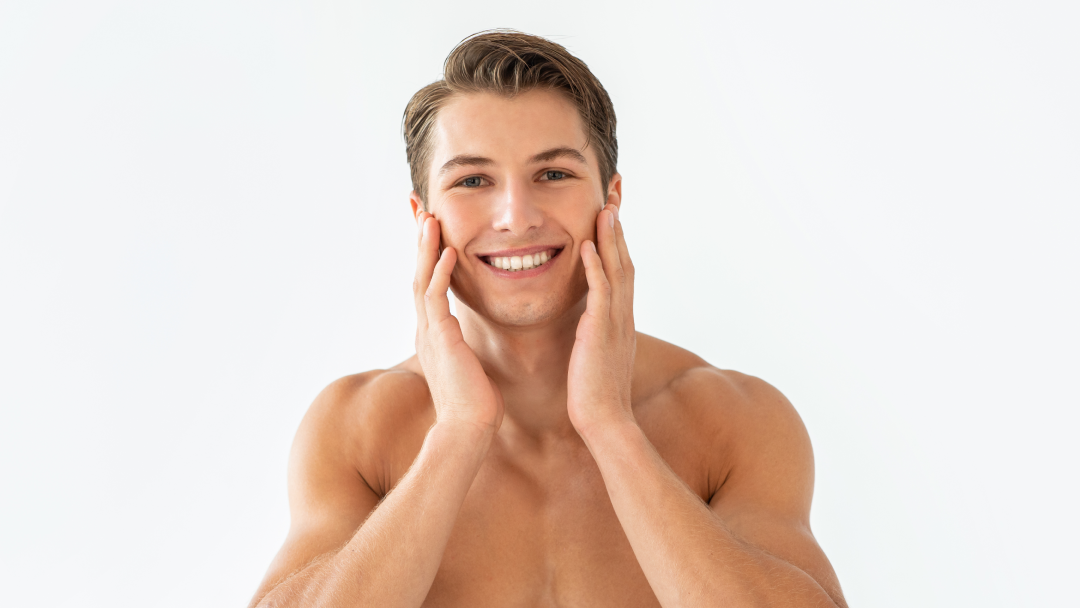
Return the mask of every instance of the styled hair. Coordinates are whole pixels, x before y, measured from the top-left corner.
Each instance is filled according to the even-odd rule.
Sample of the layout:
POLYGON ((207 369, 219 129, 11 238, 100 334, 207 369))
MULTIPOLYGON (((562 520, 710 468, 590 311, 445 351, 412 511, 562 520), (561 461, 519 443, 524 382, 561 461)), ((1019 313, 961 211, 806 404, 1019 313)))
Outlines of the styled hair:
POLYGON ((424 87, 414 94, 404 112, 403 131, 413 187, 423 204, 427 207, 428 181, 432 150, 432 134, 439 109, 455 94, 486 92, 511 97, 533 89, 544 88, 561 92, 576 106, 587 132, 586 146, 595 145, 603 189, 607 187, 616 170, 618 150, 616 135, 616 118, 613 106, 605 89, 585 64, 561 45, 543 38, 512 30, 491 30, 475 34, 461 41, 450 53, 444 62, 442 79, 424 87))

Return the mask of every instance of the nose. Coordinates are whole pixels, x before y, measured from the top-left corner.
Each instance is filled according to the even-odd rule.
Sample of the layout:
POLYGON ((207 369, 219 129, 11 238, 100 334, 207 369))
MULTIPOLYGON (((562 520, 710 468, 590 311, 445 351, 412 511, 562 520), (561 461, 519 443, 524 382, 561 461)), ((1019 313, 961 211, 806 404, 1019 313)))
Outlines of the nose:
POLYGON ((532 229, 540 227, 544 220, 542 211, 537 205, 537 201, 531 196, 526 185, 515 182, 507 184, 496 203, 497 207, 494 216, 493 229, 502 232, 509 232, 515 236, 523 237, 532 229))

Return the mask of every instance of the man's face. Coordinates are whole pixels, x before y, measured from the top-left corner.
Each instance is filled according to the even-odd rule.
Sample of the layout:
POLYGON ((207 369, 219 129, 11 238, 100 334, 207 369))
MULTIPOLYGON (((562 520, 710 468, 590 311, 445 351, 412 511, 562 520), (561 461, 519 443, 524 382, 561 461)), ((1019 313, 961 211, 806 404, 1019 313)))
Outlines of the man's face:
POLYGON ((440 109, 433 136, 433 152, 428 185, 428 210, 441 222, 443 246, 454 247, 459 254, 450 285, 457 299, 486 318, 501 325, 528 326, 556 318, 580 302, 588 290, 579 251, 582 241, 595 239, 595 219, 606 203, 620 204, 621 180, 617 174, 610 184, 601 184, 597 158, 592 146, 585 147, 587 135, 575 106, 560 93, 538 88, 511 99, 483 93, 456 96, 440 109), (511 270, 498 267, 510 263, 511 270))

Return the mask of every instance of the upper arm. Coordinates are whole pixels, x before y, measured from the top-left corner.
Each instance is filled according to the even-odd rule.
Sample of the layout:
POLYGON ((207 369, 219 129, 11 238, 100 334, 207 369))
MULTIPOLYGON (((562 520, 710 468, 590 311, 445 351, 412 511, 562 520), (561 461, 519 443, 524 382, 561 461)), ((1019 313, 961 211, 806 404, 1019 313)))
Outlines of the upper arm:
POLYGON ((356 451, 355 421, 357 400, 363 398, 363 378, 352 377, 339 380, 329 386, 317 397, 302 421, 294 439, 288 466, 288 491, 291 521, 288 536, 272 562, 253 600, 253 606, 271 590, 291 575, 302 570, 320 557, 330 555, 346 544, 380 500, 358 471, 352 456, 356 451))
POLYGON ((830 563, 811 532, 809 519, 814 483, 814 460, 809 436, 800 417, 788 400, 775 388, 756 378, 736 374, 729 380, 733 384, 735 407, 725 413, 731 414, 724 437, 727 474, 722 484, 712 496, 709 505, 736 537, 808 573, 837 603, 844 605, 839 583, 830 563))

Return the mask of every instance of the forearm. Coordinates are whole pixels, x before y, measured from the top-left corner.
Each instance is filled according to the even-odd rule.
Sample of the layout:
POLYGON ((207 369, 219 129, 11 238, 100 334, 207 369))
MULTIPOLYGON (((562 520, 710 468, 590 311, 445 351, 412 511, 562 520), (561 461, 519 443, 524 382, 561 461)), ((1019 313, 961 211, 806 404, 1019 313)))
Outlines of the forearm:
POLYGON ((437 571, 459 510, 487 451, 492 435, 475 427, 436 425, 429 432, 413 465, 343 548, 333 555, 314 564, 275 587, 258 605, 267 607, 342 606, 419 607, 424 600, 437 571))
POLYGON ((731 533, 717 515, 670 469, 636 424, 604 427, 584 438, 600 469, 615 511, 654 593, 665 608, 724 605, 736 608, 759 606, 818 606, 835 608, 836 604, 815 580, 803 571, 740 540, 731 533))

